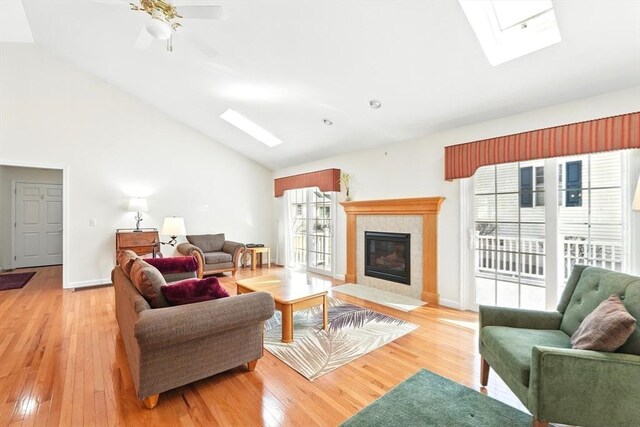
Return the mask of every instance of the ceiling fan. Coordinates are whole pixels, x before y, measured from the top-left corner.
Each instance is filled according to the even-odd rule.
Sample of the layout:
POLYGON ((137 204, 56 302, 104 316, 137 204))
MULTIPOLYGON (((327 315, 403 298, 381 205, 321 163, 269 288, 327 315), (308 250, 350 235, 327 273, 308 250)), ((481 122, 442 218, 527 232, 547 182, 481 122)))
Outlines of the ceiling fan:
POLYGON ((135 0, 131 2, 127 0, 93 0, 94 2, 112 5, 128 5, 132 11, 142 12, 148 14, 150 18, 140 32, 134 45, 137 49, 148 49, 155 40, 166 41, 168 51, 173 51, 173 39, 174 35, 184 36, 193 46, 210 58, 218 53, 206 42, 182 25, 181 19, 198 19, 217 20, 226 19, 227 15, 223 7, 218 5, 202 5, 202 0, 196 0, 198 4, 191 4, 187 1, 173 0, 135 0))

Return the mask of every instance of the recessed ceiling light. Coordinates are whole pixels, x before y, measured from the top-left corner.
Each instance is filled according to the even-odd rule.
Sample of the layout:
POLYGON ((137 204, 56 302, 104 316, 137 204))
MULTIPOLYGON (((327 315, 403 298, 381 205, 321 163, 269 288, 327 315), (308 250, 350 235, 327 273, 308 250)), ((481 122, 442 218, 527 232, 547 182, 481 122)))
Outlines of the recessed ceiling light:
POLYGON ((374 109, 379 109, 381 106, 381 102, 377 100, 370 100, 369 103, 370 107, 374 109))
POLYGON ((517 1, 495 0, 458 0, 479 41, 481 46, 491 65, 495 66, 560 42, 561 38, 553 6, 551 0, 535 0, 517 1))
POLYGON ((269 132, 232 109, 228 109, 219 117, 221 118, 254 138, 268 146, 271 147, 281 144, 283 142, 269 132))
POLYGON ((327 119, 323 119, 324 124, 329 126, 333 124, 333 122, 331 120, 327 119))

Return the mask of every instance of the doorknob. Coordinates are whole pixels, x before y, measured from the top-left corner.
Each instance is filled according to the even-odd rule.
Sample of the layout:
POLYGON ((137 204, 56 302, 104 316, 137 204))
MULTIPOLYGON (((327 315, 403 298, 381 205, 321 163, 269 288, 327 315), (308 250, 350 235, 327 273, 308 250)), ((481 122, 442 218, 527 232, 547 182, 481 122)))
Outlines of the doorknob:
POLYGON ((59 228, 58 231, 61 232, 63 231, 63 228, 59 228))

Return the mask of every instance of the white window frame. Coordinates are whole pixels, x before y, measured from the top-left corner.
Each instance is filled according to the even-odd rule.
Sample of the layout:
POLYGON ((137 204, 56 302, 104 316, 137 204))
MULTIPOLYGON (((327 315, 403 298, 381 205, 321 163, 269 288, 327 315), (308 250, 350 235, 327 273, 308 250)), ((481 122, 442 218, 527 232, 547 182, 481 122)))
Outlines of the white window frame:
MULTIPOLYGON (((556 186, 558 181, 558 164, 566 164, 561 158, 545 159, 545 209, 546 221, 545 272, 546 280, 545 305, 547 310, 554 310, 559 299, 558 290, 563 281, 561 266, 556 261, 559 257, 560 245, 558 234, 558 222, 559 192, 556 186)), ((640 149, 624 150, 622 158, 622 180, 621 184, 622 200, 623 265, 628 273, 640 276, 640 239, 632 236, 640 236, 640 212, 632 212, 630 208, 637 180, 640 175, 640 149)), ((460 179, 460 234, 461 238, 460 255, 460 309, 478 311, 478 306, 475 302, 475 265, 474 240, 475 236, 474 199, 475 178, 460 179)))

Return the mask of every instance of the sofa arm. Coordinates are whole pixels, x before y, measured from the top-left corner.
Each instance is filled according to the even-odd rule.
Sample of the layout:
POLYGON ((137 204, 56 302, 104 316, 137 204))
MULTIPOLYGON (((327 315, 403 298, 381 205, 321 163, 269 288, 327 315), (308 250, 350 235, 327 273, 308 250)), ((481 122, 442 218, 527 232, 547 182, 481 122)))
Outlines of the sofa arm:
POLYGON ((239 254, 239 250, 240 251, 245 248, 245 244, 231 241, 225 241, 224 245, 223 246, 222 251, 228 253, 232 255, 235 263, 236 258, 239 254))
POLYGON ((631 354, 613 353, 537 346, 532 349, 532 361, 529 392, 529 402, 528 409, 540 420, 584 426, 599 425, 619 426, 634 425, 640 420, 640 405, 638 399, 640 395, 640 356, 631 354))
POLYGON ((195 256, 194 252, 196 252, 200 254, 203 260, 204 258, 204 254, 201 249, 194 245, 190 243, 185 242, 183 243, 178 244, 176 248, 179 253, 185 256, 195 256))
POLYGON ((501 326, 517 328, 538 329, 548 329, 555 330, 559 329, 563 315, 556 311, 540 311, 500 307, 486 306, 481 305, 479 309, 479 325, 480 329, 486 326, 501 326))
POLYGON ((215 300, 172 307, 146 310, 142 311, 134 328, 135 337, 141 349, 156 349, 198 339, 210 335, 256 323, 265 321, 273 316, 274 310, 274 301, 270 294, 263 292, 256 292, 247 294, 223 298, 215 300))
POLYGON ((196 258, 197 267, 196 276, 201 279, 203 278, 204 271, 205 257, 203 251, 198 247, 192 244, 184 242, 177 245, 177 251, 183 255, 192 256, 196 258))

